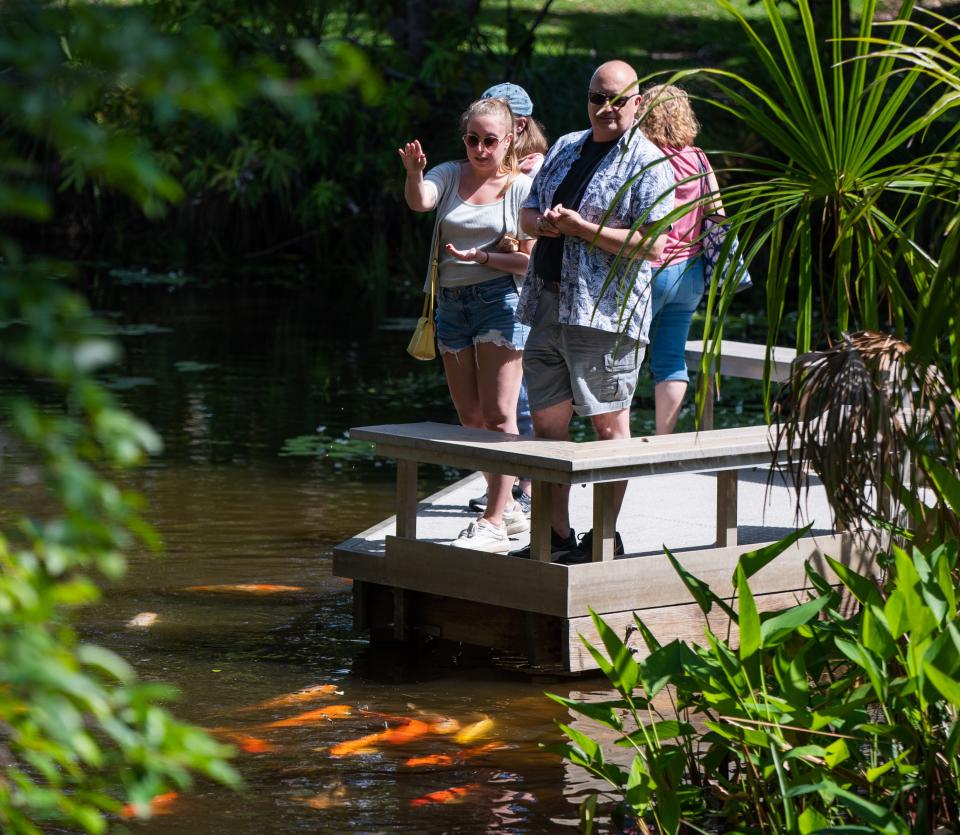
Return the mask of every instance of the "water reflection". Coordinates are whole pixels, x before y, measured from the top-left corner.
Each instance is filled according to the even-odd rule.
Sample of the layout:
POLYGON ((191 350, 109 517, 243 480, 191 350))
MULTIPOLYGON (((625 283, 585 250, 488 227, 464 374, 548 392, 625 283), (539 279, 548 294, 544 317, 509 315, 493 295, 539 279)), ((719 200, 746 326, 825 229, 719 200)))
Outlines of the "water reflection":
MULTIPOLYGON (((587 787, 582 773, 569 771, 539 743, 559 741, 553 721, 571 719, 542 693, 589 689, 583 680, 535 678, 511 672, 488 652, 437 644, 400 648, 374 648, 351 630, 350 584, 331 576, 331 547, 393 513, 393 468, 349 447, 326 457, 279 457, 288 440, 321 432, 336 439, 351 425, 425 419, 452 421, 454 416, 437 364, 414 363, 403 353, 406 331, 340 330, 309 292, 245 286, 106 286, 100 287, 94 302, 117 324, 127 351, 114 379, 116 394, 161 432, 166 452, 133 478, 166 545, 163 555, 132 552, 128 576, 107 589, 102 604, 83 614, 83 636, 114 648, 134 664, 143 678, 173 682, 183 694, 177 712, 185 719, 215 729, 244 748, 237 761, 247 786, 239 796, 206 783, 169 801, 156 820, 127 824, 137 831, 162 833, 367 832, 452 832, 537 833, 575 829, 577 804, 587 787), (443 716, 465 726, 489 718, 493 724, 475 739, 459 746, 448 734, 432 733, 380 744, 353 756, 331 757, 331 747, 413 720, 434 722, 443 716), (253 713, 243 709, 317 684, 333 686, 350 713, 297 725, 265 727, 313 707, 306 705, 267 706, 253 713), (188 589, 222 585, 269 584, 296 588, 269 594, 188 589), (487 744, 491 746, 444 764, 439 757, 487 744), (406 765, 433 757, 435 764, 406 765)), ((421 490, 434 491, 452 474, 423 466, 421 490)), ((18 500, 30 505, 29 489, 21 487, 18 500)))

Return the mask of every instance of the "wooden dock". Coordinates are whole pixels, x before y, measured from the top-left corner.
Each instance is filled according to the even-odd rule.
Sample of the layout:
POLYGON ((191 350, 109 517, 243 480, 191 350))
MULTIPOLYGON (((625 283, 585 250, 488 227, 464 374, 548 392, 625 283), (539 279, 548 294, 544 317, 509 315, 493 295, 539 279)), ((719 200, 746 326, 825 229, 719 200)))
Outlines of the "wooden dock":
MULTIPOLYGON (((334 574, 354 580, 354 627, 403 641, 421 635, 484 646, 527 657, 530 666, 575 672, 597 668, 579 636, 598 643, 589 612, 598 612, 622 635, 637 613, 661 641, 703 638, 704 617, 663 552, 668 547, 686 568, 728 600, 734 597, 732 578, 740 555, 781 538, 810 522, 812 530, 752 578, 751 586, 760 611, 784 608, 805 595, 807 562, 835 581, 823 556, 828 555, 862 572, 870 569, 873 552, 846 533, 837 533, 823 489, 813 482, 798 516, 795 495, 779 476, 768 479, 770 464, 785 457, 785 449, 775 452, 768 427, 749 427, 600 442, 576 443, 535 439, 433 423, 364 427, 351 430, 351 437, 375 441, 378 454, 397 460, 397 515, 341 544, 334 551, 334 574), (531 541, 532 560, 451 547, 449 543, 468 522, 467 500, 485 489, 481 475, 470 477, 418 502, 416 493, 418 463, 527 475, 534 481, 531 533, 516 540, 517 549, 531 541), (578 531, 594 530, 592 562, 570 567, 549 562, 551 482, 585 486, 571 490, 571 522, 578 531), (625 542, 626 555, 613 559, 612 482, 631 480, 617 526, 625 542)), ((728 624, 711 614, 711 628, 724 633, 728 624)), ((631 644, 640 654, 645 650, 635 632, 631 644)))

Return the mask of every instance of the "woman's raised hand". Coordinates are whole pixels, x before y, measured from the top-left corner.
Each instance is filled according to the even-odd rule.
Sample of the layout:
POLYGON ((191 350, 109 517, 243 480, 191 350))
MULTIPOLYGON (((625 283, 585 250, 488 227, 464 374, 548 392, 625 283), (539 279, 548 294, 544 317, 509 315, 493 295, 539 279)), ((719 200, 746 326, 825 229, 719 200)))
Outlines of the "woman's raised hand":
POLYGON ((421 147, 419 140, 414 140, 405 144, 398 152, 408 173, 416 173, 425 171, 427 159, 421 147))

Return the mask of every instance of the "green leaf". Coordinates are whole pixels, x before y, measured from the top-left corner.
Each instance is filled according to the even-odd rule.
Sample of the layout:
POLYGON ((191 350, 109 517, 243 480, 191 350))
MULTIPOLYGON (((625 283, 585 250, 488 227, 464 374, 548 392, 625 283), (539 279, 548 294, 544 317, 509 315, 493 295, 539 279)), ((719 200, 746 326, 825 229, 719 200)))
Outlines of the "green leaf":
POLYGON ((642 727, 629 733, 624 739, 617 740, 616 745, 623 747, 633 747, 633 745, 658 747, 660 743, 681 736, 686 737, 694 735, 695 731, 694 727, 688 723, 677 720, 662 720, 642 727))
POLYGON ((875 582, 869 578, 859 574, 830 556, 825 556, 827 561, 834 572, 859 602, 864 603, 871 602, 877 605, 883 605, 875 582))
POLYGON ((960 683, 953 678, 943 673, 929 662, 924 662, 923 667, 924 673, 930 682, 939 693, 956 707, 960 707, 960 683))
POLYGON ((603 642, 609 656, 611 664, 608 677, 616 689, 626 696, 630 695, 636 687, 640 679, 640 669, 631 651, 626 645, 596 612, 590 609, 590 616, 603 642))
POLYGON ((841 738, 835 741, 826 747, 825 751, 824 758, 828 767, 833 768, 848 759, 850 755, 849 749, 845 740, 841 738))
POLYGON ((886 678, 881 673, 869 650, 862 645, 840 638, 835 638, 834 642, 837 648, 848 658, 860 667, 866 673, 877 696, 882 702, 886 700, 886 678))
POLYGON ((798 826, 800 835, 812 835, 830 826, 831 821, 812 806, 808 806, 798 817, 798 826))
MULTIPOLYGON (((750 578, 781 554, 802 537, 808 533, 813 523, 803 526, 782 539, 754 551, 747 552, 741 555, 738 561, 738 569, 742 568, 746 578, 750 578)), ((737 575, 736 570, 730 582, 737 583, 737 575)))
POLYGON ((579 713, 605 726, 618 731, 622 730, 622 722, 617 711, 628 708, 627 701, 621 700, 598 702, 589 702, 566 698, 555 694, 547 693, 546 695, 551 699, 572 711, 579 713))
POLYGON ((766 647, 774 646, 791 637, 795 629, 815 618, 830 602, 830 597, 818 597, 788 609, 763 621, 761 628, 760 645, 766 647))
POLYGON ((668 548, 664 546, 663 550, 675 571, 689 591, 698 605, 706 615, 712 610, 713 605, 718 605, 735 623, 737 616, 733 609, 723 600, 716 595, 708 585, 685 569, 668 548))
POLYGON ((761 646, 761 626, 758 611, 743 568, 738 566, 735 577, 738 597, 739 619, 739 656, 742 662, 746 662, 754 656, 761 646))
POLYGON ((864 607, 861 622, 861 638, 865 646, 872 651, 883 661, 889 660, 895 651, 896 645, 887 624, 883 609, 874 603, 867 603, 864 607))
POLYGON ((776 679, 781 688, 783 696, 792 707, 797 708, 806 705, 809 689, 806 666, 804 660, 804 649, 798 649, 792 657, 787 656, 787 646, 781 645, 773 656, 772 667, 776 679))

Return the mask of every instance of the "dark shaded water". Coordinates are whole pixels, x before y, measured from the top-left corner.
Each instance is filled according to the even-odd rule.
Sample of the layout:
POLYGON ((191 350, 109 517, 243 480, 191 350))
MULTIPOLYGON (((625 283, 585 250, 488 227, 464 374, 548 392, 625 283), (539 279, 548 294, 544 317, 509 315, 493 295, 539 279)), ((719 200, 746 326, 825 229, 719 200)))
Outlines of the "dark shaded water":
MULTIPOLYGON (((506 669, 484 654, 440 644, 406 652, 373 650, 351 627, 350 584, 331 575, 331 547, 393 513, 393 467, 342 438, 351 425, 407 420, 454 420, 438 363, 416 363, 403 352, 409 331, 378 328, 358 311, 340 322, 303 286, 157 283, 127 275, 124 284, 106 280, 91 291, 99 312, 119 330, 126 357, 109 382, 135 412, 151 421, 164 439, 165 452, 135 477, 166 546, 163 554, 132 553, 129 572, 82 621, 84 636, 115 649, 134 664, 143 678, 171 681, 183 692, 178 715, 203 726, 241 731, 262 740, 269 750, 237 755, 246 788, 238 794, 206 784, 173 802, 168 814, 132 828, 148 832, 208 833, 319 832, 572 832, 586 781, 537 746, 560 739, 553 720, 570 718, 542 694, 602 689, 602 680, 529 678, 506 669), (439 734, 349 757, 330 757, 330 745, 383 730, 385 715, 427 719, 450 717, 465 726, 489 716, 493 726, 472 744, 503 744, 461 764, 405 766, 407 758, 458 750, 450 735, 439 734), (334 684, 342 693, 331 700, 351 707, 353 716, 291 728, 249 729, 331 701, 242 713, 236 709, 316 684, 334 684), (283 584, 303 589, 264 596, 183 590, 192 585, 283 584), (456 804, 417 804, 424 795, 458 786, 465 789, 456 804), (151 626, 129 627, 129 620, 146 612, 157 615, 151 626)), ((420 490, 429 492, 457 474, 424 466, 420 490)), ((639 402, 642 427, 653 423, 649 399, 639 402)))

